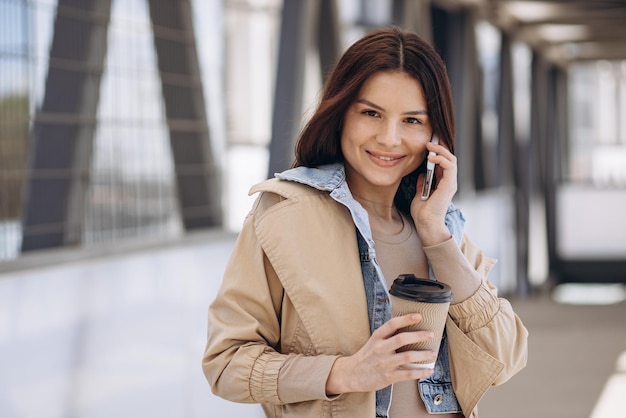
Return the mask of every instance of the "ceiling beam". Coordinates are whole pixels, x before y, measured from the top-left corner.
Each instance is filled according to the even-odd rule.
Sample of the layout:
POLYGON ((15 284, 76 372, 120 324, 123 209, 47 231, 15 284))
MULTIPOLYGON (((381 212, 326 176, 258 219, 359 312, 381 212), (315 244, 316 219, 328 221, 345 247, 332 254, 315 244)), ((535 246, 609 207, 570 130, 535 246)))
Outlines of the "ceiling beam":
POLYGON ((558 65, 565 66, 575 61, 605 59, 611 60, 626 59, 626 1, 604 0, 432 0, 433 4, 449 9, 470 8, 474 10, 479 18, 488 21, 514 39, 525 43, 539 54, 558 65))

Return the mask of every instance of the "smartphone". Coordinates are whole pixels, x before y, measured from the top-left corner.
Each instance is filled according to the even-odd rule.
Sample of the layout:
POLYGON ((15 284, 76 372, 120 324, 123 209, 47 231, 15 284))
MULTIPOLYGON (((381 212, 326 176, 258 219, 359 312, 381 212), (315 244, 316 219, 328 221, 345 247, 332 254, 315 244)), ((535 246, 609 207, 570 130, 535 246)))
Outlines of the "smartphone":
MULTIPOLYGON (((426 200, 429 198, 431 190, 434 175, 435 165, 433 162, 429 161, 427 163, 425 178, 422 189, 421 196, 421 200, 426 200)), ((430 141, 434 144, 439 145, 439 137, 434 133, 430 141)), ((431 151, 430 150, 428 156, 434 156, 437 154, 431 151)))

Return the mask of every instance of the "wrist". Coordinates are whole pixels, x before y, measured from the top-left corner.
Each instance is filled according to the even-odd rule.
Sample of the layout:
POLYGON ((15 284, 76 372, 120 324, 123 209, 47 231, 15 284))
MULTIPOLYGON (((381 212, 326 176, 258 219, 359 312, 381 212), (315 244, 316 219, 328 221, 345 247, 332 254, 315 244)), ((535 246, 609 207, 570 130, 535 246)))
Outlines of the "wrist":
POLYGON ((343 380, 344 373, 342 371, 343 363, 344 365, 346 359, 343 357, 338 357, 334 363, 331 369, 328 377, 326 383, 326 392, 327 396, 334 396, 339 395, 348 391, 346 388, 347 386, 343 380))
POLYGON ((437 245, 442 243, 450 239, 451 235, 448 229, 443 225, 439 227, 431 227, 425 226, 417 227, 417 232, 423 246, 426 247, 437 245))

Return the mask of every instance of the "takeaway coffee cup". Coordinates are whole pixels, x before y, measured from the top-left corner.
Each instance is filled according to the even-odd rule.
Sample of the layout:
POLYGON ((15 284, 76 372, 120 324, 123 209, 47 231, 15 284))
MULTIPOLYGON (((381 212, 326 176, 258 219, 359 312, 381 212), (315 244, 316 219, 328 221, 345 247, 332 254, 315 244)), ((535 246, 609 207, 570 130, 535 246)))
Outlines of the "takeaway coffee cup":
MULTIPOLYGON (((440 282, 418 278, 412 274, 402 274, 395 279, 390 289, 392 312, 392 316, 399 316, 411 313, 420 313, 423 319, 418 323, 400 330, 400 332, 409 331, 419 331, 426 330, 434 332, 434 339, 405 346, 398 351, 417 350, 431 350, 438 352, 442 337, 449 306, 452 298, 452 292, 449 286, 440 282)), ((433 368, 435 362, 424 361, 405 365, 406 367, 419 368, 433 368)))

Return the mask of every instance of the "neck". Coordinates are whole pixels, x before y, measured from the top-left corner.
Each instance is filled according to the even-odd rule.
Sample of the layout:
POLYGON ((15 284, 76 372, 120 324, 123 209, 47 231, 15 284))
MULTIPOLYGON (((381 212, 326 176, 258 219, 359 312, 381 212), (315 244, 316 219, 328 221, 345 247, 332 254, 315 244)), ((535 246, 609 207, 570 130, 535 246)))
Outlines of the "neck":
POLYGON ((393 203, 389 203, 380 199, 370 199, 353 193, 353 196, 368 212, 371 216, 373 214, 381 218, 386 219, 391 219, 397 210, 393 203))
POLYGON ((372 231, 384 233, 388 235, 394 235, 401 232, 404 227, 404 221, 399 211, 393 203, 389 203, 372 199, 365 198, 361 196, 353 194, 353 196, 363 207, 367 211, 372 231))

